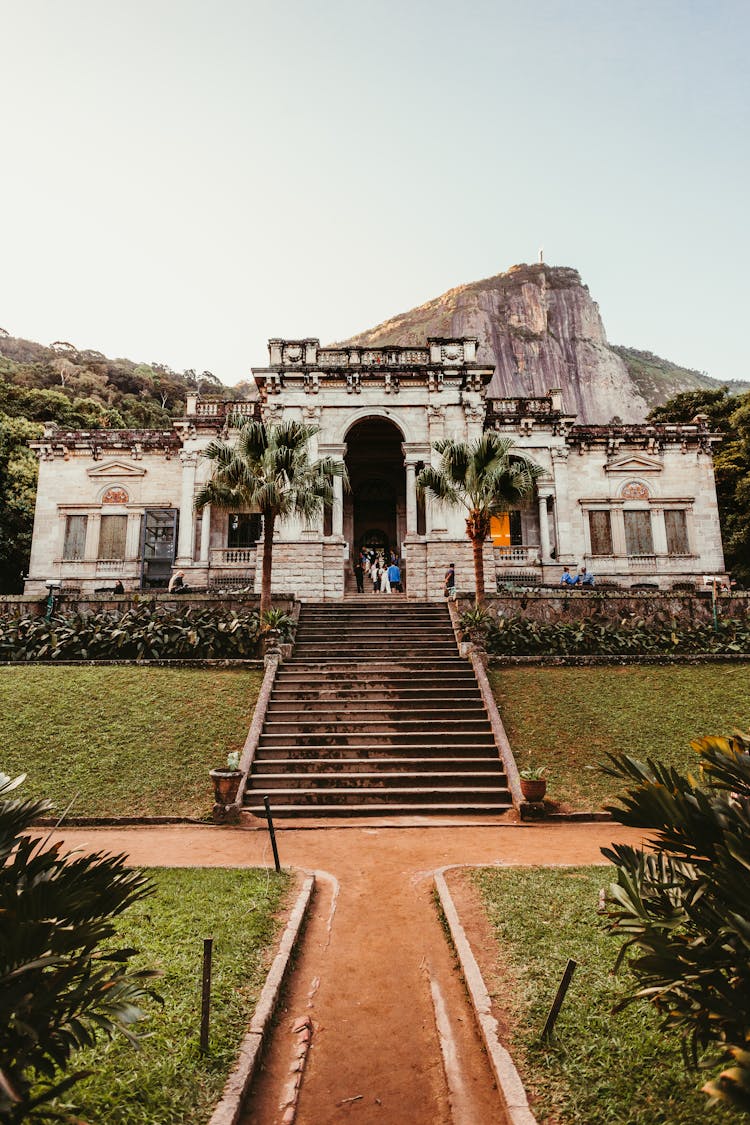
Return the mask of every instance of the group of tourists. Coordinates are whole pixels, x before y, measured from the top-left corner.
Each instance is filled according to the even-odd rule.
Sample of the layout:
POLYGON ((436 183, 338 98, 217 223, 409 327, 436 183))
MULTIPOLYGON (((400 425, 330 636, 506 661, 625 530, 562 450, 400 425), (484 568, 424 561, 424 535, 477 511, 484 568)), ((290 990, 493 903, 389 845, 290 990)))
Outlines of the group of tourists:
POLYGON ((388 562, 381 551, 376 553, 373 549, 362 548, 354 564, 354 571, 358 592, 363 594, 365 578, 371 582, 373 593, 381 593, 402 592, 401 570, 399 565, 398 556, 392 551, 388 562))

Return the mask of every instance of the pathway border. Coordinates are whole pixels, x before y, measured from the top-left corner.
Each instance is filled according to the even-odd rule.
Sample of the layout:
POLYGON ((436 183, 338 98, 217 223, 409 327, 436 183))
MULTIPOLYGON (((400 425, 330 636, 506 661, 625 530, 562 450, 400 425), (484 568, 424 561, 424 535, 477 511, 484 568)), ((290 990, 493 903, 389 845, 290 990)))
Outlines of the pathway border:
POLYGON ((462 870, 461 866, 452 865, 434 872, 434 882, 441 908, 446 919, 476 1020, 509 1122, 513 1125, 537 1125, 537 1120, 530 1108, 525 1088, 511 1056, 499 1040, 497 1019, 492 1015, 490 996, 460 919, 445 879, 445 872, 449 870, 462 870))
POLYGON ((237 1062, 225 1085, 223 1093, 209 1121, 209 1125, 236 1125, 240 1118, 248 1091, 258 1065, 262 1048, 278 1003, 282 986, 309 907, 316 880, 314 873, 306 873, 303 883, 291 913, 276 955, 260 995, 252 1020, 239 1048, 237 1062))

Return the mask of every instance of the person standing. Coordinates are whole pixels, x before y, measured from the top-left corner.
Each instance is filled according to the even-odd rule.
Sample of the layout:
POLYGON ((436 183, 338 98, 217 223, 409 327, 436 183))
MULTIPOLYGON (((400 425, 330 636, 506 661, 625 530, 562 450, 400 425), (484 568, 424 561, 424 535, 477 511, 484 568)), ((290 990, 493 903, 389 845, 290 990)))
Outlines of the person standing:
POLYGON ((382 567, 380 568, 381 582, 380 588, 382 593, 391 593, 391 588, 389 578, 389 569, 386 565, 384 560, 382 567))
POLYGON ((354 567, 354 573, 356 581, 357 591, 359 593, 364 593, 364 574, 362 561, 361 557, 356 560, 354 567))
POLYGON ((387 573, 391 591, 395 590, 398 592, 402 592, 401 581, 401 573, 395 557, 392 556, 392 560, 387 573))
POLYGON ((370 575, 372 582, 373 593, 377 593, 380 587, 380 569, 377 558, 371 563, 370 575))
POLYGON ((444 584, 444 596, 449 597, 452 595, 455 589, 455 563, 450 563, 445 575, 444 584))

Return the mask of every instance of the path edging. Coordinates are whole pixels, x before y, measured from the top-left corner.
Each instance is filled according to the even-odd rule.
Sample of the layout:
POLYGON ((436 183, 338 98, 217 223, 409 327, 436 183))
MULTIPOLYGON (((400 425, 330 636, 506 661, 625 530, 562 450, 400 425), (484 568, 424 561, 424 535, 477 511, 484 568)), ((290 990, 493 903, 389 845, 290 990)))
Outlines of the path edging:
POLYGON ((279 948, 265 982, 248 1029, 240 1045, 236 1065, 226 1081, 222 1095, 209 1121, 209 1125, 237 1125, 253 1078, 257 1068, 265 1038, 275 1012, 294 948, 297 942, 310 902, 315 883, 315 874, 309 873, 305 877, 280 943, 279 948))
POLYGON ((444 873, 447 867, 434 872, 434 882, 441 908, 446 919, 476 1020, 506 1112, 510 1125, 537 1125, 537 1120, 530 1108, 525 1088, 511 1056, 499 1041, 497 1021, 492 1014, 490 996, 460 919, 445 879, 444 873))

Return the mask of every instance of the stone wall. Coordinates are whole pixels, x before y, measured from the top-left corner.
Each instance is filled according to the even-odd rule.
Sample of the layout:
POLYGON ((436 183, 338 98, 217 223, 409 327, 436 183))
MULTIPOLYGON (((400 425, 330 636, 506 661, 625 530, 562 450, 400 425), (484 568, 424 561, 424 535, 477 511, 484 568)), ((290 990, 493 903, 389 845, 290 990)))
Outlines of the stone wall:
MULTIPOLYGON (((660 591, 632 594, 601 591, 520 591, 487 596, 486 608, 493 616, 520 617, 543 622, 576 621, 600 614, 618 622, 640 619, 650 622, 675 620, 687 624, 710 622, 712 618, 712 603, 710 591, 693 594, 669 593, 660 591)), ((750 593, 718 595, 717 603, 719 617, 745 619, 750 618, 750 593)), ((462 613, 474 606, 474 597, 460 592, 457 598, 458 610, 462 613)))
MULTIPOLYGON (((212 609, 219 613, 229 612, 246 613, 259 609, 260 596, 252 594, 232 594, 220 597, 209 594, 188 594, 178 597, 164 593, 145 593, 141 595, 82 595, 62 594, 55 600, 55 613, 67 616, 79 611, 85 614, 100 612, 124 612, 136 605, 154 604, 174 609, 193 607, 200 610, 212 609)), ((43 616, 46 610, 46 598, 29 595, 2 595, 0 599, 0 616, 43 616)), ((295 596, 289 593, 273 593, 273 606, 290 614, 295 604, 295 596)))

